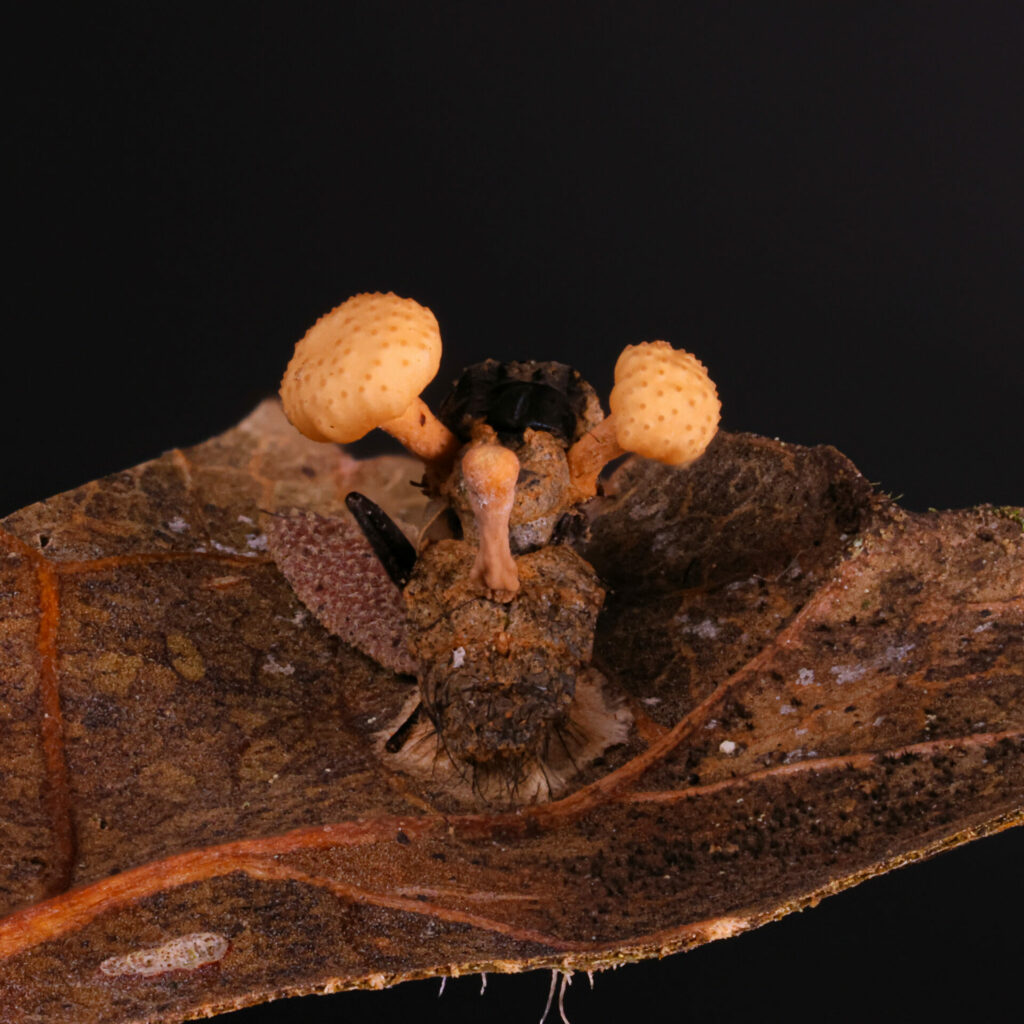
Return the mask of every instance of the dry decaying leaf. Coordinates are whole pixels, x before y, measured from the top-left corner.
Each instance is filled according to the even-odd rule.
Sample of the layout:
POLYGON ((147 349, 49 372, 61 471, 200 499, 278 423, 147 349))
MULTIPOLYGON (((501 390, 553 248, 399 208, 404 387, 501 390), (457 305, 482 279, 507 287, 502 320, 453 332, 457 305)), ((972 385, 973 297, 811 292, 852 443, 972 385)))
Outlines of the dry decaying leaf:
POLYGON ((290 507, 343 516, 345 491, 360 488, 408 523, 421 511, 408 459, 354 462, 338 449, 303 441, 269 402, 229 433, 10 515, 0 534, 0 714, 4 723, 0 849, 0 1021, 175 1021, 291 993, 386 985, 410 977, 543 966, 591 969, 692 946, 757 926, 884 870, 1019 822, 1024 816, 1024 541, 1019 512, 989 509, 910 515, 872 491, 842 455, 740 435, 720 435, 702 461, 684 471, 635 460, 618 472, 616 496, 601 501, 582 551, 612 589, 598 628, 596 660, 633 712, 631 739, 585 770, 559 800, 519 809, 481 808, 393 768, 372 738, 404 706, 411 683, 330 636, 301 606, 266 552, 265 514, 290 507))

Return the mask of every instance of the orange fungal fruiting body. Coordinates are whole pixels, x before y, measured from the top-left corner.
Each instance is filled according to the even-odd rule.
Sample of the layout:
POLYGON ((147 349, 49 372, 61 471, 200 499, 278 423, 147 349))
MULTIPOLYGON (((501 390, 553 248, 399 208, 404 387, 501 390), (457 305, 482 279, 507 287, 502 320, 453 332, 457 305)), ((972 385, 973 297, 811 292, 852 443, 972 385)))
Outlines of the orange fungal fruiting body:
POLYGON ((282 382, 281 393, 286 415, 301 432, 315 440, 352 443, 377 427, 404 414, 436 374, 440 364, 441 340, 438 322, 430 310, 411 299, 400 298, 392 293, 369 293, 354 296, 317 320, 297 345, 282 382))
POLYGON ((673 348, 665 341, 656 341, 626 346, 615 367, 615 384, 609 399, 609 403, 619 445, 624 449, 669 465, 686 465, 701 455, 717 431, 720 414, 720 404, 715 386, 701 362, 690 353, 673 348))

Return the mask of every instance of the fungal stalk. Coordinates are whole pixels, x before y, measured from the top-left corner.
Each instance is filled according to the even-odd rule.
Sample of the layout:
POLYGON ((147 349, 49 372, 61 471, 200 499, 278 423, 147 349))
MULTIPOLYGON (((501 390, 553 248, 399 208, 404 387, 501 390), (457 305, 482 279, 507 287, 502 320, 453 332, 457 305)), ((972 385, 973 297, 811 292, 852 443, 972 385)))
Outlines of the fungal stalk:
POLYGON ((703 365, 690 353, 673 348, 665 341, 656 341, 627 346, 618 359, 615 369, 615 383, 609 399, 610 415, 574 444, 568 453, 571 482, 577 500, 584 500, 596 493, 598 475, 607 462, 629 451, 671 466, 685 466, 696 460, 706 449, 717 431, 720 414, 720 404, 715 386, 703 365))
POLYGON ((462 473, 479 537, 479 545, 470 580, 487 588, 499 600, 511 600, 519 588, 518 570, 510 549, 509 524, 520 466, 518 458, 512 451, 497 444, 484 443, 471 447, 462 457, 462 473))

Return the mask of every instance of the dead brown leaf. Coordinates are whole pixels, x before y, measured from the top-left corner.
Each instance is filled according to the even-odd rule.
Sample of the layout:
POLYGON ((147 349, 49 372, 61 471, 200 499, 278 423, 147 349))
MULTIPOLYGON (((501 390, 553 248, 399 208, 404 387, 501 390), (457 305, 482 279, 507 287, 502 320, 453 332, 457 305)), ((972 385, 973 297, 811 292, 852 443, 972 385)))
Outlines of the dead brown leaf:
POLYGON ((758 926, 880 872, 1020 822, 1024 808, 1024 534, 1012 509, 910 515, 873 491, 838 452, 722 434, 704 459, 685 472, 634 461, 616 477, 617 494, 594 508, 592 537, 582 550, 612 589, 599 629, 596 658, 630 703, 636 723, 630 742, 587 770, 563 799, 519 810, 481 812, 426 781, 411 781, 375 753, 371 737, 402 708, 410 684, 327 634, 300 605, 266 554, 261 516, 288 507, 338 515, 347 489, 362 489, 410 524, 422 510, 407 459, 356 463, 336 449, 301 440, 269 402, 228 434, 34 505, 4 520, 0 539, 0 709, 4 722, 0 900, 0 1021, 174 1021, 290 993, 385 985, 412 977, 545 966, 590 969, 688 948, 758 926))

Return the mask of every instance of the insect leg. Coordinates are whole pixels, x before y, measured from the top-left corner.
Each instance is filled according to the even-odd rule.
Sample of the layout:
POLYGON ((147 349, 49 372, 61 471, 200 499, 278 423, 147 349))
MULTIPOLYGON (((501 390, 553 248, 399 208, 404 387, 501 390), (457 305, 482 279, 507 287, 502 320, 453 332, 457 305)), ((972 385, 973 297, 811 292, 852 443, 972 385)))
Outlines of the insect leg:
POLYGON ((422 703, 418 703, 410 714, 385 743, 385 748, 388 753, 398 753, 406 743, 413 728, 420 720, 423 708, 422 703))

